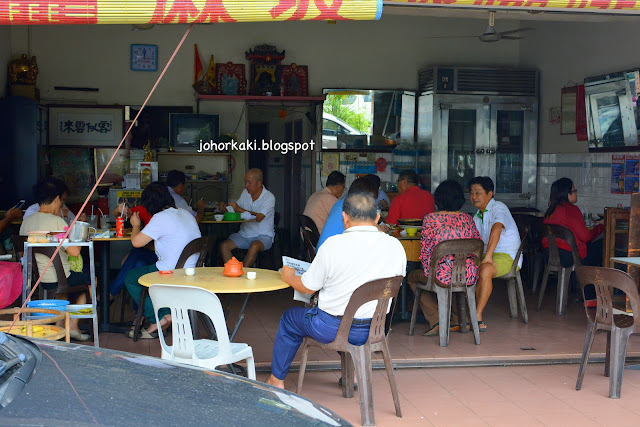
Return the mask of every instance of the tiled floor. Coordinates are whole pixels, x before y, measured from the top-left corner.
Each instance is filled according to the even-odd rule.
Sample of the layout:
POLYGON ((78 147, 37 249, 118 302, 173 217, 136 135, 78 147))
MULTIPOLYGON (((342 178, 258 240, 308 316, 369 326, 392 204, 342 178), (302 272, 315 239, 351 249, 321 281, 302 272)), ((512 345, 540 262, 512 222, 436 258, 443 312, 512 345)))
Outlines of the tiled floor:
MULTIPOLYGON (((449 347, 438 347, 438 337, 422 337, 425 325, 418 325, 414 337, 408 337, 408 322, 395 322, 389 338, 393 359, 398 368, 395 373, 401 398, 403 418, 396 418, 385 370, 374 370, 374 399, 377 425, 597 425, 640 425, 640 371, 625 369, 621 400, 608 399, 608 379, 602 375, 604 364, 596 362, 588 367, 581 392, 576 391, 577 362, 581 353, 586 327, 584 311, 572 298, 566 316, 554 316, 555 289, 547 289, 548 296, 541 312, 535 312, 535 298, 529 295, 529 325, 509 317, 505 290, 497 287, 485 315, 488 331, 481 334, 482 344, 476 347, 472 334, 451 333, 449 347), (533 366, 476 366, 486 364, 501 365, 515 363, 533 366), (544 363, 575 362, 573 363, 538 365, 544 363)), ((267 379, 274 338, 281 313, 291 305, 291 289, 277 292, 255 295, 250 301, 244 321, 236 338, 236 342, 247 342, 252 346, 256 360, 259 380, 267 379)), ((331 409, 356 425, 361 424, 357 393, 355 399, 343 399, 337 383, 339 358, 335 353, 311 349, 303 395, 331 409)), ((136 343, 122 334, 101 334, 100 339, 103 347, 156 356, 160 355, 159 340, 140 340, 136 343)), ((628 358, 640 356, 640 339, 632 337, 628 351, 628 358)), ((594 351, 602 356, 606 340, 604 334, 599 334, 594 345, 594 351)), ((287 389, 296 391, 297 373, 293 371, 286 380, 287 389)), ((234 319, 236 309, 232 308, 228 318, 234 319)))

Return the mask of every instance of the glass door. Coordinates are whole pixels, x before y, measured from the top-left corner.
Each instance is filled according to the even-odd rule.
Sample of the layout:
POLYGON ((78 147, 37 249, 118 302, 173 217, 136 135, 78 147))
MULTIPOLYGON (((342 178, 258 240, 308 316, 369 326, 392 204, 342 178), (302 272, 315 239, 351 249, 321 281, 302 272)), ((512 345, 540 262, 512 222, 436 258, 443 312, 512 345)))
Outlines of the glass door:
POLYGON ((536 143, 535 132, 531 127, 533 108, 527 105, 515 104, 503 104, 501 105, 492 105, 491 115, 490 147, 487 151, 489 167, 493 173, 496 191, 500 199, 505 197, 524 200, 530 198, 535 191, 524 177, 535 176, 535 165, 527 164, 534 160, 528 158, 527 154, 535 151, 535 147, 528 146, 536 143))
POLYGON ((496 110, 496 128, 495 139, 492 138, 492 142, 495 147, 496 154, 495 158, 496 182, 495 184, 497 193, 522 193, 523 138, 524 111, 496 110))
POLYGON ((454 180, 460 183, 467 192, 468 190, 468 183, 473 177, 487 173, 486 164, 481 163, 480 153, 486 151, 482 147, 487 145, 482 141, 486 141, 486 121, 483 117, 483 107, 476 105, 453 104, 441 106, 441 121, 442 125, 441 134, 444 140, 446 149, 446 167, 442 172, 440 182, 446 179, 454 180))

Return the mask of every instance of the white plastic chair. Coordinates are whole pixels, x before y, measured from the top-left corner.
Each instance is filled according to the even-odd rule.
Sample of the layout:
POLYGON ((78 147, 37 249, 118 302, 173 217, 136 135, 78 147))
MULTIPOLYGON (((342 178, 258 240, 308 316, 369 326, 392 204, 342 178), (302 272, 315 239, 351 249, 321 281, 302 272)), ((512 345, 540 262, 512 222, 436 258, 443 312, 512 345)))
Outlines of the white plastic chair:
POLYGON ((149 294, 155 310, 156 319, 159 323, 158 312, 160 308, 167 307, 171 309, 172 323, 173 346, 167 346, 163 334, 159 334, 162 351, 162 359, 213 369, 219 366, 233 363, 247 359, 247 374, 250 379, 256 380, 254 359, 252 349, 247 343, 230 343, 227 327, 220 301, 215 293, 199 287, 158 284, 154 284, 149 289, 149 294), (207 339, 194 340, 189 317, 189 310, 199 311, 210 318, 214 326, 218 341, 207 339))

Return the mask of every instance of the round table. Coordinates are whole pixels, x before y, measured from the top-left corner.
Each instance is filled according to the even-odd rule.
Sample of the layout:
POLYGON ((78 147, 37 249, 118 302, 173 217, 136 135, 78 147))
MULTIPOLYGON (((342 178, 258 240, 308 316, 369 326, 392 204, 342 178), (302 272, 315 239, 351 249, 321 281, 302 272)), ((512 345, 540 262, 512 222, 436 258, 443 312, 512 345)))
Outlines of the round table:
MULTIPOLYGON (((256 268, 246 268, 242 277, 227 277, 222 274, 224 267, 197 267, 193 276, 187 276, 184 269, 174 269, 172 274, 161 274, 157 272, 149 273, 139 278, 139 282, 142 286, 148 287, 154 284, 160 284, 201 287, 215 293, 236 294, 246 294, 233 331, 230 336, 232 342, 243 320, 250 295, 254 293, 273 291, 290 287, 287 283, 282 280, 279 272, 275 271, 256 268), (246 273, 250 271, 256 272, 256 279, 252 280, 247 279, 246 273)), ((207 318, 203 320, 208 327, 209 334, 213 336, 213 326, 207 318)), ((197 337, 197 322, 192 322, 192 328, 197 337)), ((143 300, 141 295, 141 305, 143 300)))
POLYGON ((193 276, 187 276, 184 269, 174 269, 172 274, 161 274, 158 272, 149 273, 139 278, 139 283, 143 286, 148 287, 154 284, 162 284, 200 287, 211 291, 215 293, 249 293, 274 291, 289 287, 289 285, 281 279, 280 273, 276 271, 254 268, 248 268, 244 269, 244 275, 240 277, 227 277, 222 274, 224 267, 197 267, 193 276), (256 272, 256 279, 252 280, 247 279, 246 274, 249 271, 256 272))

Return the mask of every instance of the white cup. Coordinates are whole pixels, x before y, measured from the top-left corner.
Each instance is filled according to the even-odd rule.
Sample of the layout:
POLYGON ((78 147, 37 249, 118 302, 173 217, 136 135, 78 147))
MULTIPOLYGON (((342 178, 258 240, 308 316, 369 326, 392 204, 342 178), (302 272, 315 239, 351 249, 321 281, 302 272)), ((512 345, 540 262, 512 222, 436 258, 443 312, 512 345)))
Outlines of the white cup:
POLYGON ((186 268, 185 270, 185 274, 188 276, 193 276, 195 273, 195 268, 186 268))
POLYGON ((256 279, 256 272, 250 271, 251 272, 247 272, 247 279, 252 280, 256 279))

